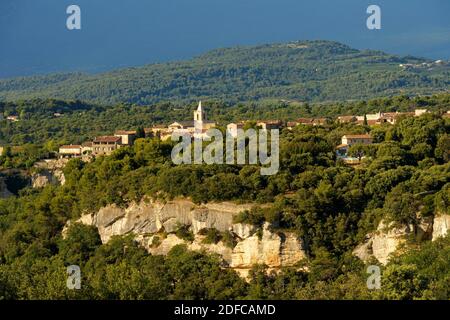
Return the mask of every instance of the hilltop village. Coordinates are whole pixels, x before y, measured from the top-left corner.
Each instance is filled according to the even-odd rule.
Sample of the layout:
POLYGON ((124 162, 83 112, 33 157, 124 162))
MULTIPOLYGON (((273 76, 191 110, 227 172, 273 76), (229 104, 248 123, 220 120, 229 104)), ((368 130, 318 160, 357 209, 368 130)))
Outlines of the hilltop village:
MULTIPOLYGON (((59 148, 59 158, 82 158, 87 161, 97 156, 108 156, 118 149, 125 146, 132 146, 137 138, 153 137, 157 137, 163 141, 170 140, 174 132, 180 135, 187 135, 191 137, 203 138, 207 136, 207 131, 218 126, 216 122, 208 120, 207 113, 201 101, 194 113, 193 121, 176 121, 168 125, 157 125, 150 128, 145 128, 142 133, 135 130, 117 130, 113 135, 96 137, 91 141, 87 141, 80 145, 64 145, 59 148)), ((266 120, 256 121, 256 127, 263 130, 282 129, 292 130, 298 126, 319 126, 332 123, 334 121, 341 123, 351 123, 359 125, 374 126, 386 124, 395 124, 402 117, 417 117, 429 112, 425 109, 418 109, 413 112, 379 112, 375 114, 368 114, 361 116, 352 115, 340 116, 335 119, 325 118, 301 118, 294 121, 284 122, 280 120, 266 120)), ((355 164, 359 163, 361 159, 353 158, 348 156, 349 147, 358 144, 368 145, 373 143, 373 138, 367 134, 357 135, 347 134, 342 137, 340 145, 336 146, 336 153, 338 158, 342 159, 348 164, 355 164)), ((227 124, 227 131, 232 137, 236 138, 239 129, 244 129, 250 121, 242 121, 234 123, 227 124)), ((450 117, 450 110, 442 116, 445 117, 450 117)))

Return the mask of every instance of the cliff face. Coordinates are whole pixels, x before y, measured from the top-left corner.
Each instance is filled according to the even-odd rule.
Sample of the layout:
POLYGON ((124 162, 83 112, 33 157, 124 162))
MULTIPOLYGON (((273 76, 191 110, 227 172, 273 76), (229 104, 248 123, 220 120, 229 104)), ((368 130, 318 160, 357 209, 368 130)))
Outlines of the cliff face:
POLYGON ((409 226, 393 227, 393 225, 387 225, 382 221, 377 229, 374 233, 367 235, 365 242, 357 247, 354 251, 354 255, 365 261, 369 260, 373 257, 385 266, 388 262, 390 256, 394 253, 405 243, 407 236, 412 233, 412 228, 409 226))
POLYGON ((353 254, 366 262, 374 258, 384 265, 388 263, 393 254, 400 253, 403 246, 406 242, 407 238, 412 237, 418 241, 431 240, 435 241, 440 237, 446 236, 450 229, 450 215, 437 215, 433 218, 422 218, 417 226, 409 225, 394 226, 393 224, 387 225, 383 220, 375 232, 366 236, 366 241, 355 248, 353 254))
POLYGON ((44 187, 48 184, 59 184, 63 185, 65 182, 65 178, 62 170, 69 160, 65 159, 61 159, 55 160, 51 159, 49 160, 44 160, 36 163, 34 166, 39 171, 31 176, 33 188, 40 188, 44 187))
POLYGON ((291 266, 306 257, 303 242, 292 233, 272 233, 269 224, 265 224, 261 231, 257 233, 257 228, 253 226, 244 224, 233 224, 233 217, 243 211, 251 209, 252 205, 248 204, 240 205, 229 203, 212 203, 201 206, 197 206, 188 200, 177 200, 166 203, 146 201, 135 203, 124 209, 113 205, 102 208, 96 213, 83 216, 78 222, 97 227, 103 243, 108 242, 113 235, 120 235, 133 234, 136 240, 152 254, 157 255, 166 255, 175 245, 184 244, 191 250, 204 251, 220 255, 226 265, 238 271, 244 277, 254 264, 266 264, 269 268, 275 270, 285 266, 291 266), (201 235, 201 229, 214 229, 222 232, 229 231, 238 244, 233 248, 220 241, 216 244, 208 244, 204 242, 205 236, 201 235), (194 233, 194 241, 187 241, 179 238, 174 234, 182 226, 188 227, 194 233))
MULTIPOLYGON (((221 256, 225 265, 234 269, 245 277, 254 264, 266 264, 271 270, 276 270, 284 266, 292 266, 307 257, 302 240, 292 233, 286 232, 272 232, 270 224, 265 224, 261 230, 254 226, 245 224, 233 224, 233 217, 241 212, 252 208, 252 204, 214 203, 198 206, 187 200, 177 200, 164 203, 144 200, 139 203, 133 203, 125 209, 112 205, 101 208, 98 212, 82 216, 78 222, 97 227, 103 243, 108 242, 112 236, 132 234, 139 243, 150 253, 156 255, 166 255, 174 246, 182 244, 187 246, 189 250, 203 251, 221 256), (201 234, 203 229, 215 229, 221 232, 229 232, 235 240, 236 244, 233 248, 221 241, 215 244, 208 244, 204 242, 205 236, 201 234), (181 226, 188 227, 194 235, 194 239, 190 241, 178 238, 175 233, 181 226)), ((435 240, 442 236, 447 235, 450 229, 450 215, 437 215, 433 218, 422 218, 418 225, 400 225, 388 224, 382 221, 376 231, 367 235, 366 241, 358 246, 352 253, 364 261, 368 261, 373 257, 385 266, 393 254, 401 253, 405 246, 407 239, 413 237, 417 240, 435 240)))
POLYGON ((257 235, 253 235, 239 242, 232 252, 230 266, 235 269, 239 270, 241 274, 246 275, 251 267, 255 264, 265 264, 271 269, 276 269, 285 266, 292 266, 298 262, 306 258, 303 243, 294 234, 290 233, 274 234, 269 229, 269 225, 265 224, 261 238, 257 235))
POLYGON ((189 226, 194 234, 198 234, 201 229, 210 228, 214 228, 221 232, 229 230, 232 226, 233 216, 245 210, 251 209, 252 205, 237 205, 229 203, 208 204, 200 207, 189 201, 185 200, 178 200, 166 203, 145 201, 138 203, 133 203, 125 209, 112 205, 100 209, 97 213, 84 216, 80 219, 84 223, 97 226, 103 242, 108 242, 111 236, 133 233, 137 235, 151 235, 163 231, 170 234, 176 232, 180 226, 189 226))
POLYGON ((432 235, 433 241, 437 240, 438 238, 446 236, 450 231, 450 215, 442 214, 444 215, 437 215, 434 220, 433 230, 433 234, 432 235))

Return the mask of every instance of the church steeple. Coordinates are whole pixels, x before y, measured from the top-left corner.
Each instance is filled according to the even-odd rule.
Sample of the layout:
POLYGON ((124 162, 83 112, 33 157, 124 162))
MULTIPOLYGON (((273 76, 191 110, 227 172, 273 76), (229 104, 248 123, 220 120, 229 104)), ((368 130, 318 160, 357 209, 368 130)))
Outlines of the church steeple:
POLYGON ((194 113, 194 121, 199 122, 203 122, 207 120, 206 113, 203 108, 202 106, 202 102, 200 101, 197 109, 194 113))

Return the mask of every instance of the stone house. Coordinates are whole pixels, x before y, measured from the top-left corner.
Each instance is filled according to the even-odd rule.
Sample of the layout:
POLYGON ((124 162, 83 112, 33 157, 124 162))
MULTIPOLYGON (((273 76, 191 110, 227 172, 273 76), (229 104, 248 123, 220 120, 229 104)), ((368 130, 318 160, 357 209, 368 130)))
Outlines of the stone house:
POLYGON ((349 158, 347 154, 351 146, 355 144, 371 144, 373 143, 373 139, 370 135, 366 134, 362 135, 344 135, 341 140, 342 143, 336 147, 336 154, 338 158, 342 158, 346 161, 355 161, 359 162, 359 159, 357 160, 349 158))
POLYGON ((366 134, 361 134, 363 135, 344 135, 342 138, 342 145, 346 145, 351 146, 355 144, 371 144, 373 143, 373 139, 370 135, 366 134))
POLYGON ((119 149, 122 145, 122 138, 119 136, 100 136, 102 137, 97 137, 93 140, 92 145, 92 153, 94 156, 103 155, 111 155, 115 150, 119 149))
POLYGON ((131 146, 133 145, 136 138, 136 136, 137 132, 135 131, 120 130, 115 132, 114 136, 122 138, 121 139, 121 144, 125 146, 131 146))

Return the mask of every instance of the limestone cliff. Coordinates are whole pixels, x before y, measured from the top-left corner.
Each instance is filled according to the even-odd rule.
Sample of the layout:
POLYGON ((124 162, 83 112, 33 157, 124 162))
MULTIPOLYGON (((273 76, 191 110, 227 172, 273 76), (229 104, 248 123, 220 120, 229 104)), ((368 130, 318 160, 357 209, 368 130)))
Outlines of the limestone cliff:
POLYGON ((44 187, 48 184, 59 184, 63 185, 65 182, 65 178, 62 170, 67 163, 67 159, 50 159, 37 162, 34 166, 36 172, 31 175, 33 189, 34 188, 40 188, 44 187))
POLYGON ((437 240, 438 238, 446 236, 450 231, 450 215, 446 214, 441 214, 443 215, 437 215, 434 219, 433 229, 433 233, 432 235, 433 241, 437 240))
POLYGON ((277 269, 283 266, 293 266, 298 262, 306 258, 306 255, 302 241, 292 233, 287 233, 275 234, 270 231, 270 225, 265 224, 261 238, 257 235, 253 235, 239 242, 232 252, 230 266, 238 271, 243 275, 247 275, 250 268, 255 264, 265 264, 271 269, 277 269))
POLYGON ((358 257, 364 261, 368 261, 372 257, 373 257, 385 266, 388 263, 390 256, 398 250, 405 241, 407 236, 412 233, 410 226, 405 226, 395 227, 391 224, 387 226, 383 220, 377 229, 374 233, 367 235, 365 242, 357 247, 354 251, 354 255, 358 257))
POLYGON ((222 257, 225 265, 238 271, 244 277, 254 264, 265 264, 271 269, 275 270, 285 266, 291 266, 298 262, 306 257, 303 242, 292 233, 287 232, 273 233, 269 224, 265 224, 259 233, 256 227, 244 224, 233 224, 233 217, 241 212, 252 208, 252 204, 214 203, 198 206, 187 200, 176 200, 165 203, 152 201, 144 201, 132 204, 126 208, 120 208, 114 205, 107 206, 92 214, 87 214, 80 218, 79 222, 97 227, 103 243, 109 242, 111 236, 133 234, 136 240, 152 254, 159 255, 166 255, 175 245, 184 244, 191 250, 203 251, 218 254, 222 257), (222 241, 216 244, 206 244, 200 230, 214 228, 221 232, 229 231, 238 243, 234 248, 226 245, 222 241), (174 234, 182 226, 187 226, 194 233, 194 241, 187 241, 179 238, 174 234))
POLYGON ((366 236, 366 240, 354 249, 353 254, 362 260, 367 262, 372 258, 374 258, 384 265, 388 263, 390 258, 395 254, 401 253, 405 243, 408 238, 412 238, 418 241, 436 240, 440 237, 447 235, 450 229, 450 215, 436 215, 433 219, 432 217, 420 218, 418 225, 396 225, 393 223, 387 225, 385 221, 381 221, 376 231, 366 236))

